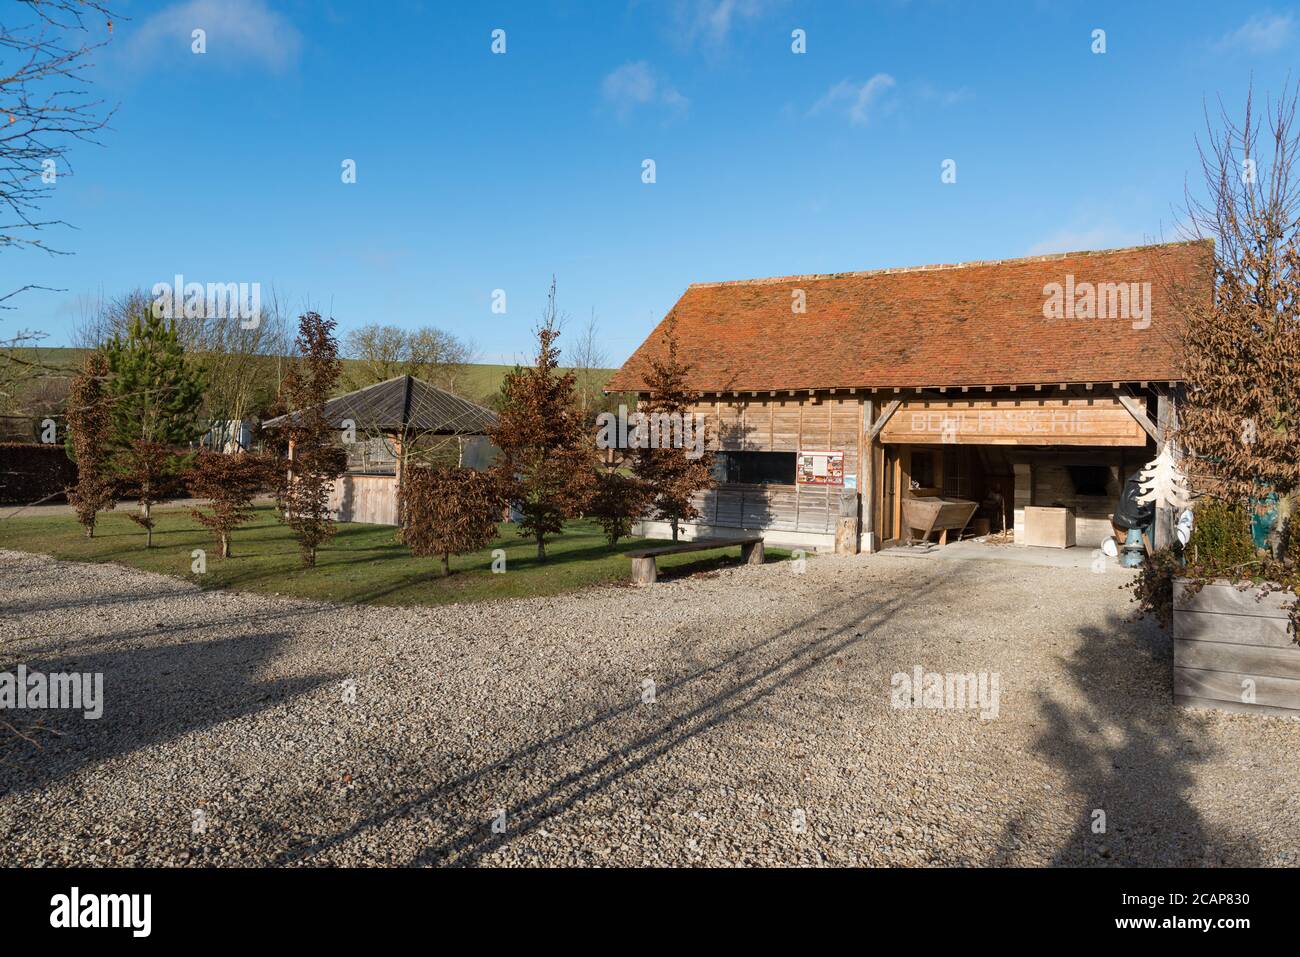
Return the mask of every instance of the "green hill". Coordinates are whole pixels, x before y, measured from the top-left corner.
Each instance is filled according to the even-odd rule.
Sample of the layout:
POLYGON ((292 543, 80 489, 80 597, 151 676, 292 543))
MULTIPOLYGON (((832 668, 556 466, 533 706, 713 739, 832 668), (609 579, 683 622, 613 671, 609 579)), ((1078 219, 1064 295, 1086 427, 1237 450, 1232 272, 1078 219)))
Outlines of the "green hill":
MULTIPOLYGON (((505 376, 514 366, 499 364, 471 364, 457 380, 454 391, 473 402, 482 402, 498 391, 505 376)), ((15 350, 25 361, 41 364, 56 370, 65 370, 69 375, 79 367, 88 350, 76 348, 53 348, 32 347, 15 350)), ((33 400, 57 401, 65 390, 67 379, 57 374, 41 379, 30 379, 20 384, 12 407, 27 408, 33 400)), ((276 365, 280 360, 276 357, 269 356, 262 359, 270 391, 274 392, 274 384, 278 379, 276 365)), ((598 369, 598 381, 602 386, 616 370, 598 369)), ((344 379, 350 367, 357 365, 355 360, 343 359, 344 379)), ((349 390, 342 384, 338 391, 342 393, 349 390)))

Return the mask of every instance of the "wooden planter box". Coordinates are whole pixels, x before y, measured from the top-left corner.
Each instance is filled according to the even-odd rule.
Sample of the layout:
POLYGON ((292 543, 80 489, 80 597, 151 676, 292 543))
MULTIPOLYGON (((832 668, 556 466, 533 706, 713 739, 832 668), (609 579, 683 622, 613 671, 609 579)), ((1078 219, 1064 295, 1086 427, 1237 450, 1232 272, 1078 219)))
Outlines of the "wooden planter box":
POLYGON ((1188 595, 1186 581, 1176 581, 1174 601, 1174 702, 1183 706, 1268 714, 1300 718, 1300 648, 1288 633, 1288 606, 1296 597, 1288 592, 1272 593, 1257 602, 1255 587, 1243 592, 1228 584, 1210 584, 1194 595, 1188 595), (1253 702, 1249 697, 1253 681, 1253 702))

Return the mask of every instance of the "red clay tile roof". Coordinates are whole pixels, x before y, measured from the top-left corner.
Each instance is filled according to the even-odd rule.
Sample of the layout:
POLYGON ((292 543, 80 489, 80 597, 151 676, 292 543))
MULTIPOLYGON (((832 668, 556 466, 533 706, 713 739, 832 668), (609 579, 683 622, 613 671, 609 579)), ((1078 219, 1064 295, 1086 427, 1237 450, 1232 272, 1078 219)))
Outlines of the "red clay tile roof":
MULTIPOLYGON (((690 285, 674 307, 680 353, 693 367, 688 386, 699 391, 739 391, 876 387, 905 387, 1181 380, 1180 318, 1170 306, 1171 282, 1211 295, 1213 244, 1208 240, 997 261, 690 285), (1150 282, 1152 327, 1138 330, 1126 319, 1044 318, 1045 285, 1065 282, 1068 274, 1077 283, 1150 282), (792 312, 792 292, 805 291, 807 313, 792 312)), ((609 381, 607 391, 640 391, 649 356, 662 353, 666 318, 609 381)))

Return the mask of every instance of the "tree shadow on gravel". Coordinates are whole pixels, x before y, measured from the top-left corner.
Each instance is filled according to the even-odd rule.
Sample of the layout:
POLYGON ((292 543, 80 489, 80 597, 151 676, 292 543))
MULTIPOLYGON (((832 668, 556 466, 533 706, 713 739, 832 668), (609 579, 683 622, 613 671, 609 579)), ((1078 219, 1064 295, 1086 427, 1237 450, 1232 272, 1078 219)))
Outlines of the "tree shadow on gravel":
MULTIPOLYGON (((150 621, 155 615, 141 613, 138 620, 142 622, 138 627, 127 629, 115 628, 109 632, 66 638, 55 632, 26 633, 20 655, 17 651, 10 652, 13 657, 27 656, 22 663, 28 663, 32 655, 66 655, 75 648, 84 653, 98 645, 144 640, 164 635, 176 637, 192 632, 198 633, 246 624, 256 624, 263 627, 273 622, 287 624, 295 619, 318 617, 322 608, 306 599, 279 599, 283 602, 302 601, 302 606, 292 605, 273 610, 270 604, 242 614, 221 613, 220 617, 183 621, 150 621), (26 644, 33 639, 54 639, 46 644, 26 644)), ((110 596, 103 602, 88 601, 85 607, 100 608, 121 602, 118 598, 110 596)), ((171 599, 185 596, 173 590, 156 596, 171 599)), ((282 639, 287 634, 276 632, 282 639)))
MULTIPOLYGON (((1 618, 14 618, 22 614, 33 614, 64 610, 72 611, 160 599, 173 598, 177 596, 177 585, 169 585, 115 595, 93 595, 81 597, 60 597, 54 600, 48 599, 25 600, 13 598, 15 589, 5 589, 0 595, 3 600, 1 618)), ((95 563, 98 568, 121 567, 106 563, 95 563)))
POLYGON ((423 786, 406 800, 379 803, 355 824, 327 838, 284 852, 276 863, 310 863, 310 859, 401 817, 432 814, 442 823, 446 834, 409 860, 410 865, 473 865, 508 841, 533 831, 586 799, 611 788, 696 737, 760 705, 853 646, 872 646, 872 632, 907 607, 922 590, 940 599, 949 591, 963 593, 978 576, 979 568, 938 570, 905 586, 886 585, 890 597, 872 600, 880 585, 856 589, 841 600, 718 659, 701 662, 690 645, 679 646, 673 660, 656 665, 656 672, 670 677, 657 684, 655 709, 652 713, 635 697, 497 759, 432 787, 423 786), (492 834, 493 794, 517 788, 519 776, 505 777, 517 768, 527 769, 528 798, 509 800, 507 834, 492 834), (860 609, 844 622, 846 611, 860 609))
MULTIPOLYGON (((21 662, 29 672, 103 674, 103 715, 89 720, 78 710, 46 709, 9 712, 27 722, 39 721, 48 731, 35 735, 40 747, 9 748, 8 764, 0 764, 0 798, 42 788, 112 757, 128 754, 278 705, 343 677, 337 674, 316 674, 262 681, 256 675, 277 657, 283 644, 294 636, 288 631, 267 631, 197 640, 174 633, 185 629, 143 630, 165 636, 168 643, 82 651, 72 648, 44 656, 5 654, 0 670, 14 671, 21 662)), ((201 626, 209 631, 225 629, 231 622, 212 620, 201 626)))
MULTIPOLYGON (((1081 802, 1069 839, 1057 850, 1052 863, 1067 866, 1151 866, 1258 865, 1259 849, 1250 838, 1213 829, 1190 801, 1197 766, 1215 759, 1214 750, 1194 721, 1172 701, 1172 640, 1149 620, 1134 622, 1113 615, 1104 629, 1091 626, 1078 629, 1080 641, 1062 665, 1082 703, 1044 694, 1039 706, 1043 727, 1034 744, 1035 751, 1067 777, 1069 786, 1081 802), (1105 813, 1105 833, 1093 833, 1097 810, 1105 813)), ((1006 857, 1015 835, 1029 826, 1023 816, 1007 823, 1001 852, 989 864, 1016 863, 1006 857)))

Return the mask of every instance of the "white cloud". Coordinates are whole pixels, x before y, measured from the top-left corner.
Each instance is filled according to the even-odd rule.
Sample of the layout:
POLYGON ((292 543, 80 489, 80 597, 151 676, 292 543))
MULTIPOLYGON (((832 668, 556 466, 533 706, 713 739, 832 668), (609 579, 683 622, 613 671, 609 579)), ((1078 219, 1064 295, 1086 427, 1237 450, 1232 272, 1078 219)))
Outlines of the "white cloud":
POLYGON ((864 126, 868 124, 872 110, 887 91, 896 85, 895 79, 887 73, 879 73, 862 83, 845 79, 832 86, 825 95, 818 100, 809 111, 810 116, 830 110, 844 109, 852 126, 864 126))
POLYGON ((646 61, 637 61, 624 64, 604 77, 601 86, 602 96, 607 105, 621 117, 625 117, 638 107, 649 106, 663 107, 675 112, 684 112, 690 103, 688 99, 660 78, 646 61))
POLYGON ((1066 227, 1031 246, 1024 254, 1032 256, 1056 253, 1131 247, 1153 241, 1137 233, 1110 225, 1098 225, 1089 227, 1066 227))
POLYGON ((302 45, 302 35, 289 20, 269 7, 264 0, 187 0, 167 7, 140 22, 125 38, 124 48, 129 58, 137 63, 172 52, 191 56, 192 31, 200 28, 206 32, 206 57, 228 64, 235 60, 256 62, 272 70, 286 69, 297 61, 302 45))
POLYGON ((953 89, 941 89, 929 83, 921 83, 915 92, 918 98, 928 103, 936 103, 944 108, 972 100, 975 94, 968 88, 964 87, 953 89))
POLYGON ((720 44, 725 41, 734 26, 741 21, 755 20, 781 4, 784 0, 676 0, 676 18, 684 39, 688 42, 701 39, 713 44, 720 44))
POLYGON ((1240 51, 1256 54, 1265 54, 1277 52, 1292 42, 1294 33, 1295 19, 1292 14, 1281 15, 1267 13, 1252 15, 1243 25, 1221 38, 1214 46, 1221 51, 1240 51))

